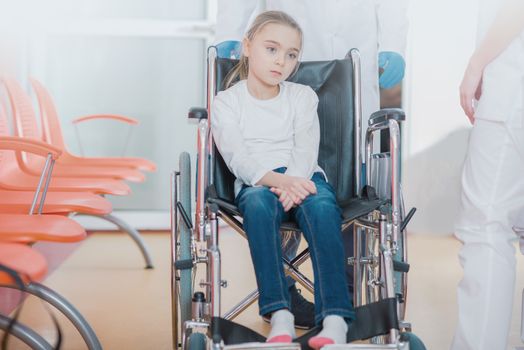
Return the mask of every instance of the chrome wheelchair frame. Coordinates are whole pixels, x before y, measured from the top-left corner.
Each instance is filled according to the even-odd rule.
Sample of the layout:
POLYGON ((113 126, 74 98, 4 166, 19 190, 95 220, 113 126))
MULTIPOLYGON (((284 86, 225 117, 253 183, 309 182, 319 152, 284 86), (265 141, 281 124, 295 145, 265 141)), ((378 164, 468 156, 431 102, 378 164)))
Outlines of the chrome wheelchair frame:
MULTIPOLYGON (((191 195, 189 154, 183 152, 180 157, 180 169, 171 174, 171 257, 172 322, 173 344, 174 349, 252 349, 256 348, 289 349, 300 349, 299 344, 268 344, 225 345, 211 325, 211 318, 222 317, 229 320, 237 316, 257 299, 259 291, 252 292, 228 312, 222 313, 220 300, 222 288, 228 284, 221 279, 221 267, 218 219, 222 219, 236 231, 245 237, 240 221, 231 216, 224 215, 215 201, 209 199, 207 191, 213 181, 214 149, 208 116, 216 91, 216 48, 208 48, 207 109, 190 109, 189 118, 198 121, 198 146, 196 201, 194 224, 191 219, 191 195), (200 283, 201 292, 193 293, 192 289, 194 270, 199 263, 206 266, 206 280, 200 283)), ((389 158, 391 173, 390 203, 371 213, 353 220, 345 225, 353 224, 355 257, 347 259, 354 269, 354 306, 358 307, 384 299, 395 299, 399 325, 387 330, 387 334, 373 337, 370 344, 327 345, 324 349, 409 349, 409 341, 401 340, 400 331, 411 331, 410 325, 404 321, 407 286, 406 274, 408 269, 405 227, 414 210, 405 219, 400 190, 400 131, 399 124, 404 118, 404 112, 395 108, 375 112, 370 119, 365 139, 366 178, 368 184, 372 184, 374 134, 381 130, 390 129, 390 158, 386 153, 383 158, 389 158)), ((353 63, 353 84, 354 102, 353 106, 355 135, 354 144, 354 174, 356 193, 362 192, 361 166, 362 162, 361 127, 362 114, 360 90, 360 53, 354 48, 348 53, 353 63)), ((310 257, 306 250, 290 262, 284 260, 285 271, 308 290, 313 292, 313 283, 296 268, 310 257)))

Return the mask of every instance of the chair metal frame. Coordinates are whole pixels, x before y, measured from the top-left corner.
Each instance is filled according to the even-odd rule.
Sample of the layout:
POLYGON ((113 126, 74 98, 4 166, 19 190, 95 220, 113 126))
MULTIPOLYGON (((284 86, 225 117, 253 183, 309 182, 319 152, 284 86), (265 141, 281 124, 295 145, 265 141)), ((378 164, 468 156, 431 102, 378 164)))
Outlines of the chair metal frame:
MULTIPOLYGON (((96 334, 89 323, 77 309, 65 298, 53 290, 46 286, 36 282, 30 282, 25 285, 24 290, 13 284, 8 285, 0 284, 0 288, 7 288, 19 290, 37 297, 55 308, 67 318, 77 330, 80 334, 89 350, 101 350, 102 346, 96 334)), ((26 340, 33 342, 41 342, 40 338, 35 336, 33 331, 21 325, 18 330, 14 330, 12 334, 26 342, 26 340)), ((8 322, 4 324, 0 318, 0 329, 6 329, 8 322)))
MULTIPOLYGON (((215 160, 213 143, 208 116, 216 93, 216 48, 210 46, 208 50, 207 109, 196 111, 192 108, 189 118, 198 119, 197 147, 198 151, 195 219, 193 225, 186 210, 179 201, 179 183, 180 171, 173 171, 171 178, 171 251, 172 259, 171 270, 173 348, 188 349, 188 337, 194 332, 205 331, 210 333, 210 318, 215 317, 233 319, 257 299, 258 291, 254 291, 227 312, 221 313, 220 289, 228 284, 220 278, 220 252, 218 244, 218 218, 225 222, 241 235, 246 237, 239 220, 223 212, 217 203, 207 197, 208 186, 213 183, 213 171, 215 160), (196 264, 205 264, 207 280, 199 284, 207 298, 205 302, 193 302, 193 319, 180 323, 179 296, 180 270, 196 268, 196 264), (191 230, 191 260, 181 260, 179 256, 181 224, 191 230)), ((384 298, 396 298, 394 275, 394 258, 399 252, 399 241, 402 246, 403 261, 407 261, 405 229, 402 220, 403 211, 400 190, 400 134, 399 121, 403 120, 403 112, 399 110, 384 110, 373 114, 365 137, 366 175, 368 184, 372 182, 371 174, 374 133, 384 129, 390 129, 391 179, 391 209, 388 213, 377 210, 363 217, 358 218, 345 225, 354 224, 355 257, 348 260, 348 264, 353 264, 355 285, 354 302, 355 307, 384 298), (363 240, 368 243, 373 241, 373 249, 364 250, 363 240), (402 118, 394 118, 400 113, 402 118)), ((360 59, 359 51, 353 48, 348 54, 353 61, 354 125, 355 130, 354 146, 355 154, 354 165, 355 193, 362 193, 361 171, 362 157, 361 137, 362 121, 360 59)), ((372 345, 366 346, 351 344, 337 345, 336 349, 409 349, 409 343, 400 341, 399 329, 390 329, 388 336, 373 337, 372 345)), ((285 272, 311 292, 314 284, 296 268, 309 257, 309 251, 304 251, 291 261, 283 260, 285 272)), ((212 349, 264 348, 264 345, 226 346, 218 339, 212 339, 212 349)), ((404 309, 399 306, 400 324, 409 331, 409 324, 403 323, 404 309)), ((406 279, 402 277, 402 288, 406 289, 406 279)), ((297 348, 295 344, 287 344, 287 348, 297 348)), ((280 347, 273 344, 272 349, 280 347)))
MULTIPOLYGON (((23 290, 16 284, 0 284, 0 288, 5 288, 16 289, 35 296, 54 307, 64 315, 70 321, 80 334, 90 350, 100 350, 102 347, 99 340, 91 326, 78 310, 65 298, 53 290, 43 285, 36 282, 26 283, 23 290)), ((16 143, 28 146, 33 146, 32 151, 46 157, 46 161, 40 176, 39 182, 35 191, 31 207, 29 211, 29 215, 35 215, 36 206, 39 198, 38 210, 36 215, 42 215, 42 211, 52 175, 53 168, 56 159, 60 156, 61 152, 53 147, 36 140, 24 140, 18 137, 5 137, 0 137, 0 148, 9 149, 7 148, 18 149, 12 145, 16 143)), ((15 323, 11 333, 32 347, 45 349, 52 348, 44 339, 27 327, 19 323, 15 323)), ((10 319, 0 314, 0 329, 7 330, 10 319)), ((26 149, 26 151, 31 151, 31 149, 26 149)))
MULTIPOLYGON (((75 213, 71 211, 70 216, 90 216, 97 217, 113 224, 120 230, 129 235, 130 237, 139 249, 145 263, 145 269, 153 269, 154 267, 153 261, 150 253, 139 231, 123 220, 117 217, 113 213, 99 214, 75 213)), ((17 106, 14 94, 25 95, 20 86, 15 80, 7 79, 3 79, 3 85, 4 83, 8 95, 12 113, 13 125, 23 124, 23 120, 18 115, 20 106, 17 106), (8 88, 8 83, 12 87, 8 88)), ((55 165, 55 161, 49 165, 49 161, 47 158, 46 161, 44 170, 51 169, 55 165)), ((48 191, 49 184, 48 183, 50 179, 48 177, 42 198, 45 199, 45 196, 48 191)), ((16 153, 17 159, 20 159, 22 165, 23 153, 18 151, 16 153)), ((0 118, 4 116, 5 112, 3 105, 0 105, 0 118)), ((41 178, 37 188, 37 197, 43 180, 41 178)), ((62 154, 66 150, 53 147, 62 154)), ((35 205, 36 197, 29 213, 32 213, 35 205)), ((22 128, 15 133, 17 134, 23 132, 22 128)), ((39 206, 39 213, 41 215, 42 205, 39 206)), ((44 141, 40 141, 45 143, 49 146, 53 146, 44 141)), ((105 168, 101 167, 101 171, 103 172, 105 168)), ((28 99, 28 95, 23 97, 28 99)), ((22 136, 13 136, 16 137, 24 137, 22 136)), ((35 119, 36 115, 32 115, 35 119)), ((36 124, 36 120, 33 122, 36 124)))

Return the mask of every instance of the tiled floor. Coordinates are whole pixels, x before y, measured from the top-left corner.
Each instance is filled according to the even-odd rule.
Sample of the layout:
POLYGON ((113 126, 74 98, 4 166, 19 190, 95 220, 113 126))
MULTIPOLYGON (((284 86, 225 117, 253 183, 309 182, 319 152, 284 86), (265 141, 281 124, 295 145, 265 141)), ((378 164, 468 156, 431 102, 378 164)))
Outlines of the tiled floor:
MULTIPOLYGON (((107 233, 97 233, 91 235, 44 283, 62 294, 80 310, 96 331, 105 349, 171 349, 170 313, 169 236, 165 233, 146 233, 144 237, 153 255, 156 268, 152 270, 144 270, 141 256, 131 240, 123 234, 107 233)), ((428 349, 448 349, 451 341, 456 320, 455 311, 456 306, 455 289, 461 275, 457 257, 459 243, 451 237, 441 237, 418 235, 409 238, 409 251, 412 268, 409 275, 408 318, 413 324, 413 330, 425 343, 428 349)), ((222 231, 221 242, 224 269, 223 278, 227 279, 229 286, 223 290, 223 310, 227 309, 241 296, 255 288, 255 283, 246 242, 233 232, 222 231)), ((24 307, 22 321, 37 330, 50 340, 55 339, 50 320, 41 304, 30 297, 24 307)), ((518 260, 517 288, 510 343, 513 347, 519 345, 520 313, 520 302, 521 292, 524 287, 524 259, 519 253, 518 260)), ((257 315, 257 306, 253 305, 236 320, 262 333, 269 329, 257 315)), ((61 319, 65 342, 63 349, 86 349, 80 336, 65 320, 61 319)), ((9 349, 25 349, 22 344, 12 340, 9 349)), ((304 265, 304 272, 311 274, 310 265, 304 265)))

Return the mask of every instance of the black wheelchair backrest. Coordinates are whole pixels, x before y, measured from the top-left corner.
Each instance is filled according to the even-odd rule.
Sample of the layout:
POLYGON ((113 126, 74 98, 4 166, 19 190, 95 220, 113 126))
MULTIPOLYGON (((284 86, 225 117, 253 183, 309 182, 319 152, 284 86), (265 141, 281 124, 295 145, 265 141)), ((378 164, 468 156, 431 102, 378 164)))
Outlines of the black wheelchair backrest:
MULTIPOLYGON (((318 162, 327 175, 329 183, 334 187, 338 202, 342 204, 355 197, 354 159, 355 155, 354 148, 353 88, 353 71, 351 58, 341 60, 310 62, 303 62, 296 73, 287 80, 309 86, 317 93, 319 100, 318 108, 321 136, 318 162)), ((230 172, 215 146, 214 183, 218 198, 230 202, 234 202, 234 186, 235 176, 230 172)), ((238 61, 218 58, 216 62, 216 88, 218 92, 224 89, 223 84, 225 77, 238 61)))

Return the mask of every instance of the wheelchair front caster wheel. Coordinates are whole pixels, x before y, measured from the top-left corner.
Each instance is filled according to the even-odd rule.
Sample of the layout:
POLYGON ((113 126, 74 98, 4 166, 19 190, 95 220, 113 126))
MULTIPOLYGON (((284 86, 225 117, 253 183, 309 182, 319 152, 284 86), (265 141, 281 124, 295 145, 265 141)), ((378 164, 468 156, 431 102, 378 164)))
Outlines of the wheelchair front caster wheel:
POLYGON ((206 345, 207 339, 205 335, 201 333, 193 333, 189 336, 188 340, 186 350, 206 350, 206 345))
POLYGON ((400 334, 401 341, 404 341, 409 343, 409 349, 412 350, 426 350, 426 348, 422 341, 414 334, 410 332, 405 332, 400 334))

